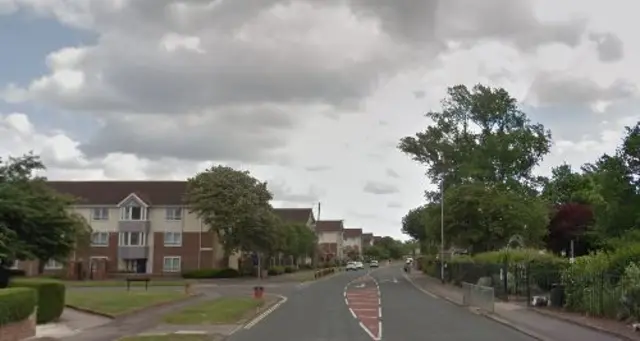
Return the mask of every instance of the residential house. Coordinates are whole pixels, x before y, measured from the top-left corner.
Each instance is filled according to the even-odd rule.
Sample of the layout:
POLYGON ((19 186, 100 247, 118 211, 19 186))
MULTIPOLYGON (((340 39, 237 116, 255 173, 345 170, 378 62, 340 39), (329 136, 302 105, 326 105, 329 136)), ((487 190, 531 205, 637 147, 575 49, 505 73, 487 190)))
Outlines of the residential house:
POLYGON ((316 221, 313 212, 312 208, 278 208, 274 210, 276 214, 282 221, 287 222, 299 224, 303 224, 312 229, 315 227, 316 221))
POLYGON ((315 230, 318 240, 321 260, 327 261, 328 260, 338 259, 339 260, 343 259, 343 245, 344 241, 343 238, 344 226, 342 220, 320 220, 316 222, 315 230))
MULTIPOLYGON (((48 184, 59 192, 76 197, 79 201, 72 209, 84 217, 92 226, 91 244, 76 251, 74 258, 84 263, 87 269, 93 269, 97 260, 106 260, 106 271, 111 272, 128 272, 161 275, 177 275, 184 271, 237 265, 239 255, 234 255, 228 264, 223 264, 224 253, 216 235, 193 213, 182 203, 186 188, 186 181, 52 181, 48 184)), ((275 212, 286 220, 290 219, 308 223, 314 221, 311 209, 280 209, 275 212)), ((62 270, 63 264, 52 261, 45 265, 45 271, 62 270)), ((28 264, 24 263, 15 267, 25 269, 28 264)), ((33 265, 29 264, 28 269, 31 274, 33 265)))
POLYGON ((373 245, 375 245, 382 240, 383 237, 381 236, 375 236, 374 234, 373 238, 373 242, 372 240, 373 245))
POLYGON ((373 246, 373 234, 371 233, 363 233, 362 236, 362 247, 364 248, 369 246, 373 246))
POLYGON ((356 228, 348 228, 344 229, 343 238, 344 239, 343 246, 343 252, 346 256, 351 253, 351 250, 354 250, 356 253, 358 258, 362 257, 362 229, 356 228))

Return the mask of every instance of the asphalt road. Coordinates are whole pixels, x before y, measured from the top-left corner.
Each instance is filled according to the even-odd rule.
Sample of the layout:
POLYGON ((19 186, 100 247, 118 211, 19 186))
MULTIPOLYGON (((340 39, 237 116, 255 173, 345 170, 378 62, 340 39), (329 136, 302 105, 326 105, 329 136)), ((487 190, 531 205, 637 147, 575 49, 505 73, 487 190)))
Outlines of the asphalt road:
MULTIPOLYGON (((382 324, 381 341, 416 341, 420 340, 439 341, 493 341, 497 340, 510 341, 532 341, 535 340, 512 329, 441 300, 435 299, 419 291, 404 279, 398 266, 374 270, 369 276, 373 279, 369 283, 375 281, 380 291, 382 314, 382 324)), ((230 341, 261 341, 266 339, 276 341, 372 341, 372 337, 364 331, 359 322, 350 311, 345 301, 345 288, 353 281, 365 275, 368 271, 361 271, 342 274, 335 277, 317 282, 305 288, 292 291, 288 297, 288 301, 261 321, 249 329, 242 329, 230 337, 230 341)))
POLYGON ((382 341, 422 340, 437 341, 492 341, 496 340, 509 341, 533 341, 534 339, 496 322, 470 312, 464 309, 426 295, 418 290, 402 276, 401 269, 396 267, 389 267, 372 272, 371 276, 377 281, 380 291, 382 306, 382 341))

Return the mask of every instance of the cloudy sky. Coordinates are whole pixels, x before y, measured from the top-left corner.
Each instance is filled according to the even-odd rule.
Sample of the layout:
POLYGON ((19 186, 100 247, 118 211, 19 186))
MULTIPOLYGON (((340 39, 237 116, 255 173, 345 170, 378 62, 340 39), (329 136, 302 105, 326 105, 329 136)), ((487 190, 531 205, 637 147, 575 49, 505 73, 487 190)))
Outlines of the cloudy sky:
POLYGON ((556 146, 537 172, 546 174, 551 166, 565 161, 577 166, 616 148, 624 126, 637 121, 640 50, 637 13, 630 1, 470 0, 180 0, 0 0, 0 155, 19 155, 32 149, 43 156, 51 179, 185 179, 214 162, 245 168, 269 183, 279 206, 308 207, 322 201, 321 219, 344 219, 347 227, 360 227, 374 233, 399 237, 400 220, 407 210, 422 203, 427 183, 421 168, 395 149, 400 137, 416 133, 428 124, 422 113, 437 109, 448 85, 481 83, 505 87, 520 100, 529 116, 552 130, 556 146))

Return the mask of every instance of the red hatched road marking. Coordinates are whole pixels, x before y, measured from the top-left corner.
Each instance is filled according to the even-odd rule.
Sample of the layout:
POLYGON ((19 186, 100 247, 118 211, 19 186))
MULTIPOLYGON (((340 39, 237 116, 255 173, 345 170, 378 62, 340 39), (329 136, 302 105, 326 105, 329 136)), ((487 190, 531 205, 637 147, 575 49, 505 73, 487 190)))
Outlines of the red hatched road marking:
POLYGON ((362 328, 371 336, 373 340, 380 340, 381 336, 381 321, 380 298, 377 284, 370 276, 365 277, 351 283, 347 287, 345 291, 345 296, 346 302, 353 315, 359 322, 362 328))

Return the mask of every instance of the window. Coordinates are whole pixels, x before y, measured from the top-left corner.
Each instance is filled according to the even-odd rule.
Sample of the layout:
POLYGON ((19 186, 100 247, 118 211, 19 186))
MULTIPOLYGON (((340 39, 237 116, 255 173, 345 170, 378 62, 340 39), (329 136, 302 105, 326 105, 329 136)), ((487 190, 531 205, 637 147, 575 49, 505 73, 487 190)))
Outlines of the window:
POLYGON ((180 232, 165 232, 164 237, 164 245, 167 246, 182 246, 182 233, 180 232))
POLYGON ((58 270, 63 268, 63 267, 62 263, 52 259, 51 259, 45 264, 44 269, 49 270, 58 270))
POLYGON ((14 260, 10 268, 13 269, 18 269, 19 267, 19 260, 14 260))
POLYGON ((121 208, 121 220, 134 220, 132 221, 146 220, 146 210, 144 207, 136 206, 126 206, 121 208))
POLYGON ((119 232, 119 246, 146 246, 146 237, 145 233, 139 232, 119 232))
POLYGON ((94 246, 108 246, 109 242, 109 233, 107 232, 93 232, 91 236, 91 245, 94 246))
POLYGON ((92 220, 108 220, 109 218, 109 209, 107 208, 94 208, 93 207, 91 216, 92 220))
POLYGON ((180 272, 181 266, 181 257, 177 256, 173 257, 164 257, 163 262, 163 272, 180 272))
POLYGON ((166 220, 171 221, 180 221, 182 218, 182 208, 176 207, 172 208, 167 208, 166 211, 166 220))

